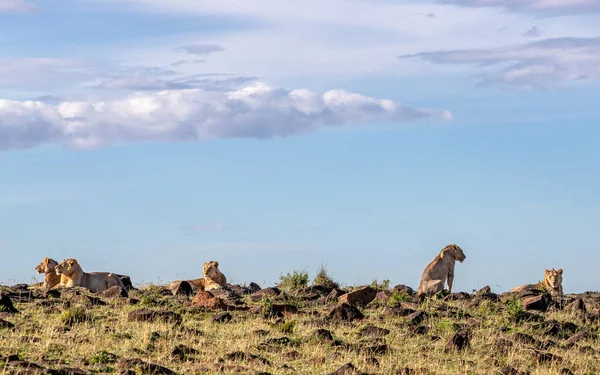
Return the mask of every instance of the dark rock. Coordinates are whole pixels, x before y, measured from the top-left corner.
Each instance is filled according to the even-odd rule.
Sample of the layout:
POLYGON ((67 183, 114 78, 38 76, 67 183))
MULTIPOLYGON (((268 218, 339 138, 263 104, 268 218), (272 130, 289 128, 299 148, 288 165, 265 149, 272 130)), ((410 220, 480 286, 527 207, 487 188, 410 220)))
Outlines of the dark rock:
POLYGON ((171 350, 170 357, 175 359, 179 359, 181 361, 187 360, 190 355, 195 355, 199 353, 198 351, 182 344, 180 344, 171 350))
POLYGON ((128 293, 126 289, 118 286, 114 286, 97 294, 103 298, 113 299, 114 298, 128 298, 128 293))
POLYGON ((491 287, 489 286, 485 286, 476 292, 475 293, 476 295, 489 294, 491 293, 491 287))
POLYGON ((337 288, 335 288, 327 295, 326 300, 327 301, 337 301, 339 297, 347 293, 341 289, 337 288))
POLYGON ((176 375, 175 372, 165 367, 155 364, 146 362, 137 358, 132 359, 121 359, 118 364, 119 368, 127 370, 139 370, 142 374, 165 375, 176 375))
POLYGON ((564 308, 568 310, 576 312, 586 313, 587 311, 586 305, 583 299, 580 298, 576 299, 571 303, 564 308))
POLYGON ((226 359, 232 361, 249 361, 264 365, 270 365, 269 361, 261 356, 250 353, 241 351, 236 351, 230 353, 225 356, 226 359))
POLYGON ((256 301, 254 302, 259 301, 266 297, 272 298, 275 297, 279 296, 281 293, 280 289, 276 287, 270 287, 268 288, 262 289, 254 293, 249 296, 251 300, 256 301))
POLYGON ((540 365, 543 364, 550 362, 555 362, 560 363, 564 360, 562 358, 551 353, 547 352, 533 351, 532 356, 536 364, 540 365))
POLYGON ((447 301, 462 300, 467 300, 471 299, 471 295, 465 292, 459 292, 457 293, 452 293, 448 295, 443 299, 447 301))
POLYGON ((86 375, 90 374, 90 373, 78 368, 62 368, 60 369, 52 369, 48 370, 48 374, 53 375, 86 375))
POLYGON ((117 277, 119 277, 123 284, 125 289, 128 291, 133 290, 135 289, 132 284, 131 278, 129 276, 125 275, 120 275, 116 274, 117 277))
POLYGON ((274 313, 281 316, 288 316, 292 314, 297 314, 298 312, 298 308, 292 305, 286 304, 272 304, 271 308, 274 313))
POLYGON ((535 313, 532 313, 528 311, 519 311, 519 312, 511 317, 511 321, 512 319, 515 323, 532 322, 543 322, 545 319, 543 315, 535 313))
POLYGON ((317 329, 317 330, 313 332, 312 337, 317 339, 318 340, 322 340, 333 341, 333 336, 331 332, 329 330, 325 329, 317 329))
POLYGON ((8 313, 12 314, 20 312, 14 307, 14 306, 11 299, 8 294, 4 293, 0 293, 0 312, 8 313))
POLYGON ((334 319, 347 321, 351 321, 364 318, 364 315, 354 306, 347 303, 341 303, 336 306, 332 309, 328 315, 328 319, 334 319))
POLYGON ((149 322, 153 322, 159 320, 169 322, 181 323, 182 319, 181 315, 169 310, 162 310, 158 311, 147 309, 143 309, 139 310, 133 311, 128 314, 128 321, 149 322))
POLYGON ((44 293, 43 297, 46 298, 59 298, 61 297, 61 293, 60 290, 56 289, 47 289, 49 290, 45 290, 44 293))
POLYGON ((382 303, 387 303, 390 298, 392 294, 392 292, 388 290, 382 290, 384 291, 379 291, 376 296, 376 300, 382 303))
POLYGON ((213 322, 221 323, 230 321, 232 320, 232 316, 230 313, 226 312, 222 312, 214 315, 211 318, 213 322))
POLYGON ((465 330, 460 332, 455 333, 447 343, 445 347, 445 351, 447 352, 452 350, 456 350, 461 351, 470 346, 470 342, 471 336, 470 332, 465 330))
POLYGON ((390 330, 382 328, 377 327, 372 325, 368 325, 360 330, 359 334, 364 337, 364 336, 379 337, 383 337, 387 336, 390 332, 390 330))
POLYGON ((373 288, 369 286, 366 286, 345 294, 339 297, 338 300, 339 303, 346 303, 351 304, 357 306, 365 306, 369 303, 374 300, 377 294, 377 289, 373 288))
POLYGON ((0 329, 4 328, 5 329, 11 329, 15 327, 14 324, 11 323, 7 321, 0 319, 0 329))
POLYGON ((426 335, 429 330, 429 328, 425 326, 418 326, 414 325, 409 327, 409 332, 413 335, 426 335))
POLYGON ((255 293, 261 290, 261 287, 257 284, 253 282, 251 282, 248 287, 251 291, 253 293, 255 293))
POLYGON ((388 307, 383 310, 382 313, 383 316, 395 316, 397 317, 408 316, 411 314, 416 312, 414 309, 402 307, 403 306, 395 306, 393 307, 388 307))
POLYGON ((394 286, 391 290, 392 294, 393 292, 397 292, 401 294, 405 294, 411 296, 415 294, 414 290, 410 287, 402 284, 401 284, 394 286))
POLYGON ((565 341, 565 345, 568 347, 572 346, 576 343, 580 341, 585 340, 590 338, 590 336, 587 332, 581 331, 577 333, 576 333, 570 337, 570 338, 565 341))
POLYGON ((297 351, 293 350, 293 351, 288 352, 283 355, 284 358, 292 361, 297 359, 301 357, 301 354, 297 351))
POLYGON ((566 368, 562 368, 560 372, 561 375, 575 375, 570 369, 566 368))
POLYGON ((426 317, 426 314, 422 311, 417 311, 413 313, 412 313, 407 317, 408 319, 408 323, 412 325, 417 325, 421 323, 426 317))
POLYGON ((364 346, 360 346, 360 352, 366 353, 372 355, 382 355, 388 352, 389 348, 388 345, 384 344, 375 344, 377 345, 364 346))
POLYGON ((173 281, 175 282, 171 282, 168 286, 169 289, 173 295, 179 295, 188 296, 193 294, 194 292, 192 285, 187 281, 173 281))
POLYGON ((545 294, 527 297, 522 300, 522 304, 524 309, 529 311, 533 310, 534 311, 546 312, 551 302, 550 298, 545 294))
POLYGON ((363 374, 358 370, 357 370, 355 366, 350 363, 348 363, 343 365, 333 372, 329 373, 329 375, 352 375, 363 374))

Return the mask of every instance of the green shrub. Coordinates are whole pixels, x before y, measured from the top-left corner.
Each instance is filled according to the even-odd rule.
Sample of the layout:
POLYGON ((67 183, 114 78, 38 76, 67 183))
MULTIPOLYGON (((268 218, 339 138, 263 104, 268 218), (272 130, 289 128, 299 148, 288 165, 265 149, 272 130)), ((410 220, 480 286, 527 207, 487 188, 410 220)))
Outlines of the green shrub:
POLYGON ((115 363, 118 359, 119 357, 115 354, 104 351, 100 351, 92 356, 89 361, 90 363, 95 364, 108 364, 115 363))
POLYGON ((338 288, 339 288, 339 284, 332 279, 327 272, 326 268, 322 265, 321 265, 314 279, 313 284, 316 285, 321 285, 331 289, 338 288))
POLYGON ((403 302, 407 301, 408 297, 409 296, 405 293, 401 293, 398 291, 394 291, 390 297, 387 303, 388 307, 394 307, 400 305, 401 302, 403 302))
POLYGON ((63 324, 67 326, 71 326, 78 323, 82 323, 89 320, 89 317, 86 311, 86 309, 80 306, 68 309, 62 312, 60 318, 63 324))
POLYGON ((280 280, 279 287, 287 291, 291 291, 299 289, 308 286, 309 277, 308 272, 304 271, 300 271, 294 270, 291 274, 289 273, 280 276, 280 280))
POLYGON ((386 279, 384 279, 380 284, 376 279, 371 283, 371 287, 378 290, 383 291, 389 290, 390 286, 390 280, 386 279))
POLYGON ((283 323, 279 328, 282 332, 288 334, 292 334, 296 325, 296 321, 290 321, 283 323))

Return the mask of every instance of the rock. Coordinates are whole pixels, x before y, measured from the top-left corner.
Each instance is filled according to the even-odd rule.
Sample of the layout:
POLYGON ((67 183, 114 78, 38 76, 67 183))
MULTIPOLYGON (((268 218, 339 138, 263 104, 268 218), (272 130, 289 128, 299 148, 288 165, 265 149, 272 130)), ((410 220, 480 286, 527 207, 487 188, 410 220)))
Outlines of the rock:
POLYGON ((564 308, 567 310, 577 312, 586 313, 587 309, 584 300, 580 298, 578 298, 564 308))
POLYGON ((194 292, 191 284, 187 281, 173 281, 168 285, 168 289, 170 290, 173 295, 181 295, 188 296, 193 294, 194 292))
POLYGON ((5 329, 11 329, 15 327, 14 324, 11 323, 7 321, 0 319, 0 329, 4 328, 5 329))
POLYGON ((448 295, 443 299, 447 301, 462 300, 467 300, 471 299, 471 295, 465 292, 459 292, 457 293, 452 293, 448 295))
POLYGON ((332 309, 328 315, 328 319, 334 319, 338 320, 351 321, 364 318, 364 315, 354 306, 347 303, 341 303, 336 306, 332 309))
POLYGON ((198 351, 182 344, 180 344, 171 350, 170 357, 175 359, 179 359, 181 361, 187 360, 190 355, 195 355, 199 353, 198 351))
POLYGON ((329 330, 325 329, 317 329, 317 330, 313 332, 312 337, 320 341, 321 340, 333 341, 333 336, 331 332, 329 330))
POLYGON ((290 360, 292 361, 297 359, 301 357, 301 355, 298 351, 292 350, 294 351, 289 351, 291 352, 284 353, 283 357, 288 360, 290 360))
POLYGON ((192 306, 202 307, 213 310, 227 310, 227 305, 221 298, 215 297, 211 292, 200 290, 192 300, 192 306))
POLYGON ((475 293, 476 295, 487 294, 491 293, 491 287, 489 286, 485 286, 476 292, 475 293))
POLYGON ((131 278, 129 276, 125 275, 120 275, 116 274, 117 277, 119 277, 123 284, 125 289, 128 291, 133 290, 135 289, 132 284, 131 278))
POLYGON ((329 375, 351 375, 364 374, 357 370, 355 366, 350 363, 347 363, 338 368, 336 371, 329 373, 329 375))
POLYGON ((550 304, 550 301, 548 296, 544 294, 523 298, 522 302, 523 308, 528 311, 535 311, 546 312, 550 304))
POLYGON ((379 337, 383 337, 387 336, 390 332, 390 330, 382 328, 377 327, 372 325, 367 325, 359 331, 359 334, 364 337, 364 336, 379 337))
POLYGON ((142 309, 140 310, 133 311, 128 314, 128 321, 147 322, 153 322, 159 320, 169 322, 181 323, 182 319, 181 315, 169 310, 162 310, 158 311, 147 309, 142 309))
POLYGON ((411 296, 415 294, 414 290, 410 287, 402 284, 399 284, 395 286, 391 289, 392 294, 393 292, 397 292, 401 294, 411 295, 409 296, 411 296))
POLYGON ((121 359, 118 364, 119 368, 127 370, 134 370, 139 369, 143 374, 164 375, 176 375, 175 372, 165 367, 156 364, 145 362, 137 358, 132 359, 121 359))
POLYGON ((346 303, 351 304, 357 306, 365 306, 369 303, 374 300, 377 294, 377 289, 369 286, 366 286, 345 294, 339 297, 338 300, 339 303, 346 303))
POLYGON ((412 313, 407 316, 408 320, 408 323, 411 325, 417 325, 419 324, 425 319, 426 315, 423 311, 417 311, 413 313, 412 313))
POLYGON ((535 362, 538 365, 544 364, 550 362, 555 362, 560 363, 564 360, 562 358, 551 353, 547 352, 533 351, 532 355, 535 362))
POLYGON ((12 314, 20 312, 14 307, 14 306, 11 299, 8 294, 4 293, 0 293, 0 312, 8 313, 12 314))
POLYGON ((251 282, 248 287, 251 291, 253 293, 255 293, 261 290, 261 288, 257 283, 251 282))
POLYGON ((270 361, 258 355, 246 352, 240 351, 236 351, 230 353, 225 356, 225 359, 232 361, 249 361, 254 362, 258 364, 270 366, 270 361))
POLYGON ((388 352, 389 348, 386 344, 375 344, 377 345, 365 346, 360 346, 360 352, 361 352, 372 355, 382 355, 388 352))
POLYGON ((61 293, 60 290, 56 289, 49 289, 44 291, 43 298, 59 298, 61 297, 61 293))
POLYGON ((277 316, 281 316, 285 317, 293 314, 297 314, 298 312, 298 308, 292 305, 286 304, 272 304, 271 308, 272 312, 276 314, 277 316))
POLYGON ((411 314, 416 312, 414 309, 403 307, 399 305, 397 306, 391 307, 387 307, 382 311, 382 315, 385 316, 394 316, 399 317, 408 316, 411 314))
POLYGON ((136 375, 136 373, 134 371, 130 370, 126 370, 121 372, 120 371, 119 375, 136 375))
POLYGON ((270 297, 271 298, 279 296, 281 293, 280 289, 276 287, 270 287, 268 288, 262 289, 254 293, 249 296, 252 301, 259 301, 266 297, 270 297))
POLYGON ((226 312, 222 312, 214 315, 211 318, 213 322, 220 323, 227 322, 232 320, 232 316, 230 313, 226 312))
POLYGON ((392 294, 392 292, 388 290, 382 290, 384 291, 379 291, 376 296, 376 300, 384 304, 388 302, 392 294))
POLYGON ((98 294, 100 297, 105 298, 111 299, 118 298, 128 298, 128 293, 126 289, 118 286, 114 286, 110 288, 99 293, 98 294))
POLYGON ((455 333, 447 343, 445 347, 445 351, 447 352, 452 350, 456 350, 461 351, 470 346, 470 342, 471 336, 470 332, 465 330, 460 332, 455 333))
POLYGON ((339 297, 347 293, 341 289, 337 288, 335 288, 327 295, 326 300, 327 301, 337 301, 339 297))
POLYGON ((580 331, 571 336, 570 338, 565 341, 565 345, 568 347, 572 346, 576 343, 583 340, 590 338, 590 336, 587 332, 583 331, 580 331))

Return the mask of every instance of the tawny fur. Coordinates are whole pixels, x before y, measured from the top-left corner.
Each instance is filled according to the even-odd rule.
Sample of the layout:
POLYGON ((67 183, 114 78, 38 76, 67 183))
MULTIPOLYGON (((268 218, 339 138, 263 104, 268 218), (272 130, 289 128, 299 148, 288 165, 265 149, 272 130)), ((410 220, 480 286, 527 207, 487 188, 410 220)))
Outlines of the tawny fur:
POLYGON ((210 261, 208 262, 204 262, 203 267, 203 278, 201 278, 188 281, 193 284, 197 288, 203 290, 211 290, 220 288, 227 285, 227 281, 225 275, 218 269, 219 263, 216 261, 210 261))
POLYGON ((563 293, 562 280, 563 270, 561 269, 555 270, 554 268, 550 270, 545 269, 545 275, 543 280, 536 284, 527 284, 515 287, 510 291, 516 293, 520 292, 524 290, 541 289, 546 290, 553 296, 563 297, 563 293))
POLYGON ((459 246, 453 244, 445 247, 424 270, 418 291, 418 294, 432 295, 442 291, 446 282, 448 285, 448 292, 451 292, 454 276, 455 261, 462 262, 467 258, 459 246))
POLYGON ((99 272, 89 273, 84 272, 81 267, 75 259, 68 259, 63 261, 55 267, 56 274, 60 275, 64 278, 61 282, 61 286, 68 287, 84 287, 94 293, 106 290, 114 286, 118 286, 124 289, 124 285, 119 277, 112 273, 99 272))
POLYGON ((38 274, 45 274, 44 282, 43 283, 43 287, 48 289, 53 288, 61 283, 61 276, 56 274, 55 268, 58 264, 58 262, 50 258, 45 258, 35 269, 38 274))

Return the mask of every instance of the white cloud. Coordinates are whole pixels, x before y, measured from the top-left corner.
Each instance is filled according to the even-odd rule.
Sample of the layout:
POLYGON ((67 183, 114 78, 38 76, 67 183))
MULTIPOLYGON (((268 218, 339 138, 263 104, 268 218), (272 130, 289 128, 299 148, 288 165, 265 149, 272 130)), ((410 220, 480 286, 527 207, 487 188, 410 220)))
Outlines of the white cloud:
POLYGON ((446 50, 398 56, 402 59, 409 58, 419 58, 437 64, 471 64, 490 70, 484 73, 485 83, 500 84, 529 87, 546 87, 570 81, 591 80, 600 79, 600 38, 553 38, 527 44, 500 48, 486 49, 456 50, 446 50))
POLYGON ((195 55, 206 56, 212 53, 224 51, 225 49, 224 47, 219 45, 213 44, 189 44, 191 45, 186 45, 176 48, 176 51, 186 52, 186 53, 195 55))
POLYGON ((5 12, 33 12, 37 10, 36 6, 23 0, 0 0, 0 13, 5 12))
POLYGON ((532 13, 540 15, 551 16, 557 16, 575 14, 585 14, 595 12, 600 12, 600 1, 596 0, 504 0, 440 0, 440 3, 446 4, 450 4, 468 7, 501 7, 511 11, 532 13))
POLYGON ((351 124, 366 124, 379 121, 402 122, 419 119, 451 120, 452 114, 443 110, 413 108, 388 100, 380 100, 340 90, 330 90, 321 95, 305 89, 289 90, 274 88, 262 83, 256 83, 240 89, 228 92, 206 91, 196 89, 163 91, 156 93, 138 93, 118 100, 93 102, 79 101, 63 102, 55 107, 41 102, 0 100, 0 149, 5 150, 24 148, 50 143, 57 143, 70 147, 84 149, 100 147, 119 142, 158 141, 179 141, 238 138, 253 138, 262 139, 291 136, 317 130, 324 127, 351 124))

